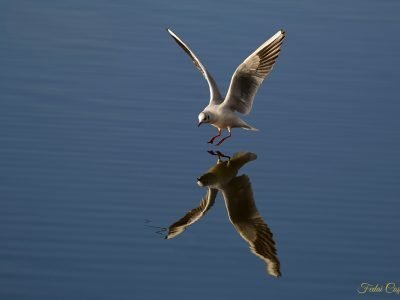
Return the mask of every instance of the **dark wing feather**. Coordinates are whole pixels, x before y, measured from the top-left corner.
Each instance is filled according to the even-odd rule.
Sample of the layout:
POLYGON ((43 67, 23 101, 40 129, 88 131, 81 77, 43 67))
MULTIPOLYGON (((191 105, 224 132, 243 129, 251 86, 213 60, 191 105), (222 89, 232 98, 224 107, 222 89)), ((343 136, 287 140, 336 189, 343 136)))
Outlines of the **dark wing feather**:
POLYGON ((247 175, 242 175, 235 178, 223 189, 223 194, 229 217, 231 222, 239 234, 249 245, 251 252, 263 260, 266 264, 266 270, 271 276, 278 277, 281 275, 280 268, 280 263, 278 258, 272 233, 267 225, 263 220, 256 207, 250 181, 247 175))
POLYGON ((207 193, 200 203, 199 206, 189 211, 186 215, 176 222, 169 226, 167 234, 165 238, 170 239, 175 237, 183 232, 186 228, 199 220, 214 204, 217 193, 217 189, 208 189, 207 193))
POLYGON ((249 57, 245 59, 243 63, 238 66, 231 79, 230 85, 225 100, 223 104, 243 114, 247 114, 251 111, 255 96, 259 87, 268 74, 270 73, 279 54, 285 35, 284 31, 280 30, 273 36, 252 53, 249 57))

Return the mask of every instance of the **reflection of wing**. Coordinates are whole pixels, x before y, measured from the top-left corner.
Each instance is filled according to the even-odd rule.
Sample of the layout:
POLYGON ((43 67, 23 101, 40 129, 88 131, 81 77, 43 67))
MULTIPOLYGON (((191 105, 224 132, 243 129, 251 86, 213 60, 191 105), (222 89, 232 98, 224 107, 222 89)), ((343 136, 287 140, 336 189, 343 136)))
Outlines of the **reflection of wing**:
POLYGON ((189 226, 198 221, 213 205, 218 191, 210 188, 205 196, 200 203, 200 205, 190 211, 182 218, 168 227, 168 233, 165 238, 170 239, 175 237, 181 233, 189 226))
POLYGON ((253 253, 264 261, 267 266, 267 272, 274 277, 278 277, 281 275, 280 270, 280 263, 277 257, 275 245, 272 233, 261 217, 255 205, 251 184, 247 175, 242 175, 235 178, 223 189, 223 193, 230 220, 239 234, 249 245, 252 253, 253 253))

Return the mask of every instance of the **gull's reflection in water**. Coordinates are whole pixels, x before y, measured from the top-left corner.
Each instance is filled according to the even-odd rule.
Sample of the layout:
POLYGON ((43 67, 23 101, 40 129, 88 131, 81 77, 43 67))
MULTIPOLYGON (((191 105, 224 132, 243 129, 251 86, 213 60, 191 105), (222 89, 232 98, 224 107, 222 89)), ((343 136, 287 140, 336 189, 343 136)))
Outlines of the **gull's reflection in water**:
POLYGON ((247 163, 256 159, 256 154, 248 152, 240 152, 235 154, 230 158, 219 152, 210 151, 211 154, 219 156, 217 163, 208 170, 201 176, 197 180, 198 186, 207 187, 207 193, 201 201, 198 207, 194 208, 178 221, 169 226, 166 238, 171 239, 182 233, 186 228, 199 220, 213 206, 218 190, 222 193, 230 220, 238 233, 248 244, 252 253, 256 255, 266 263, 266 269, 269 274, 275 277, 281 276, 280 265, 277 255, 272 233, 257 210, 249 177, 246 175, 237 176, 238 170, 247 163), (227 158, 224 162, 221 157, 227 158))

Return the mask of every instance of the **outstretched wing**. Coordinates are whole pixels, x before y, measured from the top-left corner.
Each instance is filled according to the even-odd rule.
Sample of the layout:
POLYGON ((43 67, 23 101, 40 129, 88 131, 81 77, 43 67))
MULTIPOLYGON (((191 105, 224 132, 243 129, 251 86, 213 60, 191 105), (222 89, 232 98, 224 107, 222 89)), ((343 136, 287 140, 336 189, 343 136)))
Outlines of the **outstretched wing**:
POLYGON ((282 43, 286 33, 281 29, 273 36, 264 43, 239 65, 233 75, 230 84, 225 100, 223 104, 243 114, 247 114, 251 111, 255 96, 258 89, 266 77, 271 71, 276 60, 279 54, 282 43))
POLYGON ((277 277, 281 276, 280 267, 280 263, 278 259, 272 233, 267 225, 263 220, 258 211, 255 204, 251 184, 247 175, 242 175, 235 178, 223 189, 223 195, 230 220, 233 225, 239 234, 248 244, 252 253, 256 255, 266 263, 266 271, 272 276, 277 277))
POLYGON ((193 62, 196 67, 207 81, 209 86, 210 94, 210 104, 221 104, 223 99, 219 91, 218 87, 216 83, 210 74, 202 64, 200 61, 190 49, 172 30, 168 29, 167 28, 168 33, 172 36, 179 46, 189 55, 193 62))
POLYGON ((165 238, 170 239, 175 237, 181 233, 189 226, 198 221, 213 205, 217 194, 217 190, 209 188, 206 195, 201 201, 198 207, 195 208, 188 212, 186 215, 176 222, 169 226, 167 234, 165 238))

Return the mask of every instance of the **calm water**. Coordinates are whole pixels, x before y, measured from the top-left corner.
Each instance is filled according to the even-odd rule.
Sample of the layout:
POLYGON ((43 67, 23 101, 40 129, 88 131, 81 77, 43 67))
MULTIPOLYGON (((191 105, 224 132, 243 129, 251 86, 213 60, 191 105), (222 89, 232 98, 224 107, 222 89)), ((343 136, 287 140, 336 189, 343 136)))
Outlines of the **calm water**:
MULTIPOLYGON (((400 3, 396 1, 355 0, 351 1, 256 1, 240 2, 204 0, 193 3, 186 1, 54 1, 2 0, 0 8, 0 299, 244 299, 248 298, 291 299, 353 299, 358 297, 356 290, 362 282, 378 283, 395 282, 400 286, 400 242, 398 238, 400 182, 400 92, 398 71, 400 66, 400 3), (196 179, 217 161, 206 142, 215 130, 209 127, 196 128, 197 115, 209 99, 207 85, 188 59, 163 29, 171 27, 189 44, 225 91, 235 68, 249 53, 280 28, 285 28, 287 35, 281 55, 272 73, 258 92, 253 113, 245 119, 261 132, 236 131, 220 150, 229 155, 239 151, 255 152, 259 159, 245 165, 238 173, 249 176, 257 209, 273 234, 282 275, 277 279, 266 274, 264 263, 250 252, 247 244, 230 224, 222 197, 218 196, 212 209, 200 220, 174 239, 165 240, 156 227, 167 227, 199 204, 206 190, 197 186, 196 179)), ((370 298, 382 299, 391 295, 377 294, 370 298)))

